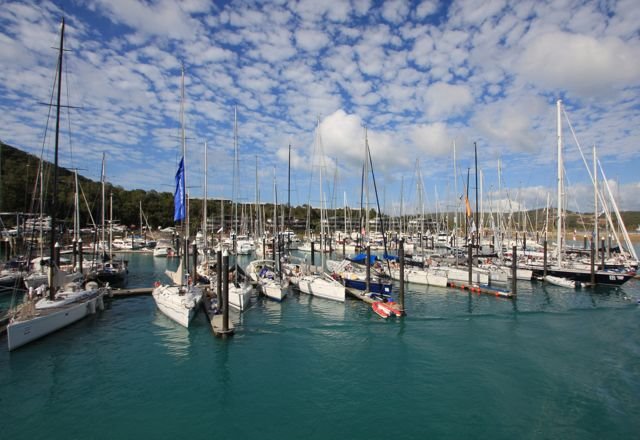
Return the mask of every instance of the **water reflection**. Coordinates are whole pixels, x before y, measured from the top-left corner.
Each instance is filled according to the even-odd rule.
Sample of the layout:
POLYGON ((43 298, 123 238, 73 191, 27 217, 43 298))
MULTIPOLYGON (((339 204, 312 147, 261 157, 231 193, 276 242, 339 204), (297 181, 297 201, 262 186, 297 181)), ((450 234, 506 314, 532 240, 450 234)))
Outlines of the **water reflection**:
MULTIPOLYGON (((282 311, 283 305, 281 302, 270 300, 264 297, 260 297, 262 298, 258 299, 260 307, 264 314, 265 324, 279 324, 282 320, 282 311)), ((287 297, 283 300, 286 301, 287 297)))
POLYGON ((184 360, 188 359, 190 342, 188 329, 176 323, 164 315, 160 310, 156 309, 154 313, 154 318, 152 324, 154 325, 153 332, 157 342, 167 350, 168 354, 179 360, 184 360))

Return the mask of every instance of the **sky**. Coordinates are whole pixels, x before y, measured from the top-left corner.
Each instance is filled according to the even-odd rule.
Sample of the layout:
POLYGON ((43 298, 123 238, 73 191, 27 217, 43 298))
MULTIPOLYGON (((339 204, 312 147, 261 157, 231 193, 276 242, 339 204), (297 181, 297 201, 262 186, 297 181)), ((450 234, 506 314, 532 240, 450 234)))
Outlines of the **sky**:
POLYGON ((63 91, 63 111, 60 165, 77 168, 88 178, 99 180, 103 152, 106 158, 106 180, 125 189, 173 191, 175 171, 182 155, 180 109, 184 105, 187 183, 191 197, 222 197, 251 201, 273 201, 276 186, 278 202, 332 206, 360 206, 366 132, 376 184, 367 178, 371 204, 375 188, 383 211, 392 214, 455 209, 466 190, 467 178, 473 207, 477 187, 484 211, 555 206, 557 190, 556 100, 561 99, 567 208, 587 212, 594 210, 593 187, 579 149, 591 168, 593 145, 620 210, 640 210, 637 146, 640 136, 640 10, 636 0, 409 1, 327 0, 273 1, 148 0, 63 0, 55 1, 3 1, 0 7, 0 140, 51 160, 52 121, 48 114, 55 72, 61 19, 66 19, 63 91), (474 145, 477 151, 479 185, 475 185, 474 145), (185 100, 181 101, 181 70, 184 65, 185 100), (237 117, 237 143, 234 139, 234 113, 237 117))

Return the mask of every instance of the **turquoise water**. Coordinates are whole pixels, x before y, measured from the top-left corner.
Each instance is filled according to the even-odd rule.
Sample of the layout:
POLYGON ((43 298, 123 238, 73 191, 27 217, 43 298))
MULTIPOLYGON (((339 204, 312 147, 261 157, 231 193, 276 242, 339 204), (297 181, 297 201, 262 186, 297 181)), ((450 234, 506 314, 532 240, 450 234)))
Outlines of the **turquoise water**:
MULTIPOLYGON (((6 351, 6 337, 0 338, 0 413, 1 439, 219 438, 224 439, 270 439, 485 438, 636 439, 640 430, 640 284, 634 279, 622 287, 569 291, 557 287, 521 282, 516 301, 446 289, 408 286, 406 319, 383 321, 362 302, 350 300, 343 304, 294 293, 280 303, 254 298, 252 307, 241 316, 231 315, 237 326, 233 339, 215 339, 202 312, 188 331, 158 313, 150 296, 108 300, 105 311, 12 353, 6 351)), ((167 260, 131 254, 129 286, 148 286, 161 277, 167 260)))

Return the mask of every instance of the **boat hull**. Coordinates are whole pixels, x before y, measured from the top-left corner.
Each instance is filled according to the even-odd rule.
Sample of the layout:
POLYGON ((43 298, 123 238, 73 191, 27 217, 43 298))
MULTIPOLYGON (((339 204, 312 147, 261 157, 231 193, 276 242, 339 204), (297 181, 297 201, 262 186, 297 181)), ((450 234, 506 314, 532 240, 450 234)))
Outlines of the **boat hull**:
POLYGON ((320 277, 310 275, 312 276, 304 276, 299 279, 297 285, 301 292, 327 299, 343 302, 345 301, 345 287, 341 284, 337 282, 330 282, 320 277))
MULTIPOLYGON (((611 285, 621 285, 625 283, 633 277, 633 273, 617 272, 597 271, 595 274, 595 280, 596 284, 611 285)), ((551 267, 547 269, 547 275, 551 275, 557 277, 564 278, 581 283, 591 283, 591 275, 590 271, 584 271, 561 269, 551 267)), ((535 276, 540 277, 544 276, 544 270, 542 269, 532 269, 535 276)))
POLYGON ((197 308, 202 296, 202 292, 196 287, 191 287, 188 293, 183 294, 179 294, 180 286, 162 286, 155 287, 152 293, 154 299, 159 310, 170 319, 184 327, 188 328, 191 321, 195 315, 197 308))
POLYGON ((230 283, 228 290, 228 300, 229 306, 233 308, 242 312, 247 309, 249 305, 252 287, 249 285, 244 285, 236 286, 230 283))
MULTIPOLYGON (((373 281, 369 283, 369 292, 378 293, 384 293, 391 294, 392 290, 392 284, 388 283, 374 282, 373 281)), ((366 281, 346 278, 343 278, 343 280, 345 287, 363 291, 367 290, 366 289, 366 281)))
POLYGON ((67 305, 56 310, 50 310, 46 313, 28 320, 11 322, 7 327, 8 350, 13 350, 72 324, 82 319, 88 315, 95 313, 96 309, 102 308, 103 304, 103 294, 99 292, 96 295, 80 302, 67 305))

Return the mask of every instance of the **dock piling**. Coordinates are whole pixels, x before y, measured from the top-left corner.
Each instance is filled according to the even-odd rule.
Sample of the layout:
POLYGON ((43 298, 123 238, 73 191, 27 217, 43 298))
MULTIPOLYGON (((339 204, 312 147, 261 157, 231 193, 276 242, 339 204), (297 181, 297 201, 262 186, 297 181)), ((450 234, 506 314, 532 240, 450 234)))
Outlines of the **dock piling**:
POLYGON ((404 279, 405 281, 404 274, 405 265, 404 256, 404 239, 401 239, 399 243, 399 248, 398 250, 400 278, 399 283, 400 284, 399 297, 400 309, 403 315, 405 315, 404 289, 404 279))
POLYGON ((515 295, 517 294, 517 247, 515 244, 512 249, 512 254, 513 252, 512 259, 512 294, 515 295))
POLYGON ((468 243, 468 281, 469 285, 473 285, 473 276, 472 274, 473 262, 472 243, 468 243))
POLYGON ((547 253, 548 243, 546 239, 546 237, 543 244, 543 276, 546 277, 547 275, 547 253))
POLYGON ((371 275, 370 270, 370 260, 371 252, 370 247, 371 246, 367 245, 366 250, 366 266, 365 264, 366 270, 366 293, 370 293, 370 281, 371 275))
POLYGON ((594 240, 591 240, 590 251, 590 281, 592 286, 595 286, 595 245, 594 240))
POLYGON ((222 296, 224 305, 222 309, 223 318, 222 323, 222 331, 226 333, 229 329, 229 318, 228 295, 229 291, 228 287, 229 279, 229 257, 227 253, 222 257, 222 278, 222 296))

